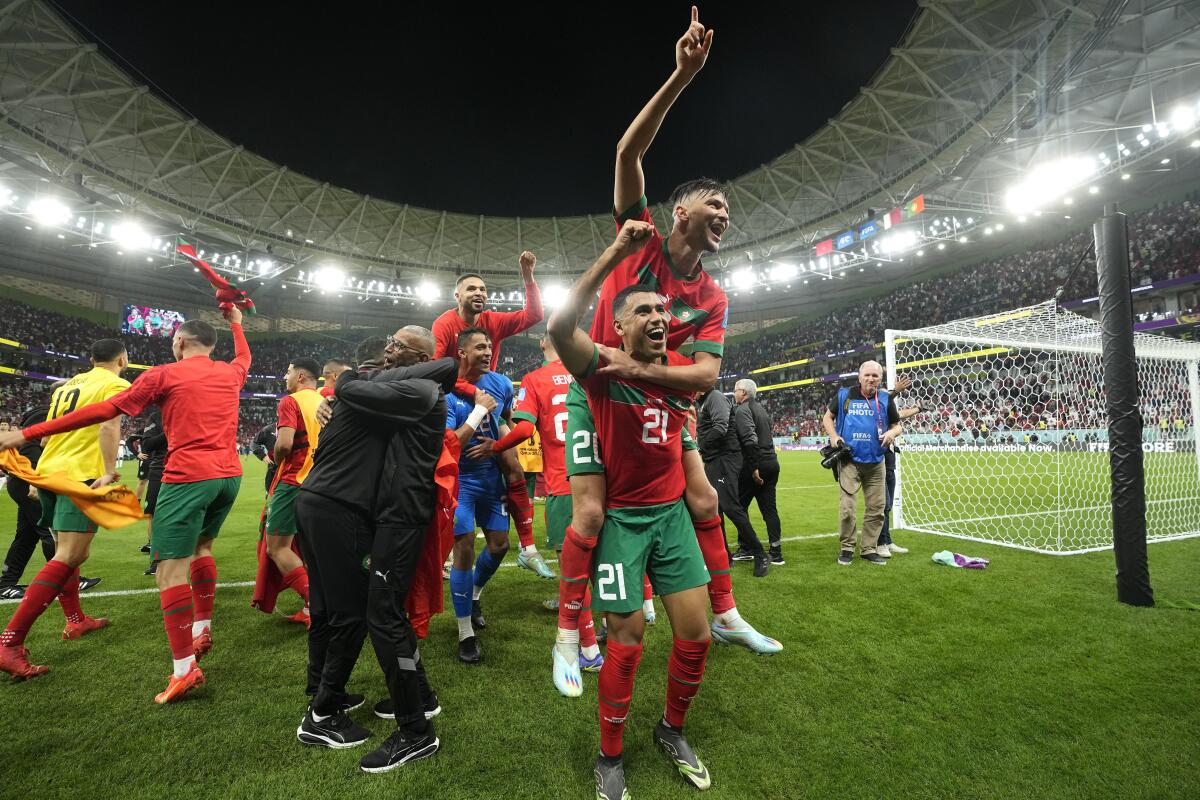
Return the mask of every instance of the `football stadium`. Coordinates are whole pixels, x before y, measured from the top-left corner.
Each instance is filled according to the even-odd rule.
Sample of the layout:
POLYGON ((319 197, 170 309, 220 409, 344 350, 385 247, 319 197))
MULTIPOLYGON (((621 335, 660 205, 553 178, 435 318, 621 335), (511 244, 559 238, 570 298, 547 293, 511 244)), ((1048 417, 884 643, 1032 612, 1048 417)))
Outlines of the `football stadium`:
POLYGON ((64 0, 0 0, 0 468, 9 500, 0 502, 1 797, 367 797, 680 798, 1196 797, 1200 756, 1200 149, 1200 4, 1189 0, 927 0, 822 8, 770 4, 541 9, 403 8, 387 18, 368 4, 313 10, 223 3, 187 11, 64 0))

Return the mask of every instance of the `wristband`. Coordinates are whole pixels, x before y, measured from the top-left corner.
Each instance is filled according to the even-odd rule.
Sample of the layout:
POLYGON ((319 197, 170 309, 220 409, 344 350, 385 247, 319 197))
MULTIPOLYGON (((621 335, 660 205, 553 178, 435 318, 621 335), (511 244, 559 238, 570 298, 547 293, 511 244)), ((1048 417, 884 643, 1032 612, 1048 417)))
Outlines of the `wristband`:
POLYGON ((483 420, 488 415, 488 410, 482 405, 477 404, 470 413, 465 423, 474 429, 478 429, 483 420))

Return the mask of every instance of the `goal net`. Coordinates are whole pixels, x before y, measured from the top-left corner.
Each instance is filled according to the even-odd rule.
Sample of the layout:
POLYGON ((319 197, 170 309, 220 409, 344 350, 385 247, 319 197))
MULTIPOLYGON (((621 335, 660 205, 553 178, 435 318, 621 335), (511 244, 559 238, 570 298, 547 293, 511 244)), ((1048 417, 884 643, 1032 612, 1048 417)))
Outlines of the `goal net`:
MULTIPOLYGON (((901 408, 920 402, 928 410, 906 421, 897 460, 897 492, 893 508, 893 526, 1057 555, 1090 552, 1112 547, 1111 491, 1100 324, 1049 303, 984 317, 965 319, 917 330, 886 331, 888 386, 907 376, 913 385, 897 399, 901 408)), ((1200 461, 1196 421, 1200 415, 1199 344, 1139 332, 1135 336, 1143 433, 1148 538, 1152 542, 1200 535, 1200 461)))

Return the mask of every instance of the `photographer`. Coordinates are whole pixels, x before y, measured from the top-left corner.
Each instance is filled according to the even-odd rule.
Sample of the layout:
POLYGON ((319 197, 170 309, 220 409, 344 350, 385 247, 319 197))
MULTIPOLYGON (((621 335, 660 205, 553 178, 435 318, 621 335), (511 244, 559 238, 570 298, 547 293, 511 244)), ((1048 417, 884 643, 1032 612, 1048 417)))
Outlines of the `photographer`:
POLYGON ((855 495, 861 485, 864 493, 865 507, 859 558, 872 564, 884 565, 888 562, 875 551, 881 530, 886 502, 885 469, 885 454, 901 431, 899 412, 887 391, 881 390, 882 368, 878 362, 868 361, 859 366, 858 387, 840 389, 822 419, 822 425, 833 446, 845 445, 850 451, 848 460, 842 460, 839 471, 840 499, 840 535, 841 547, 838 564, 849 566, 852 562, 857 535, 855 495))

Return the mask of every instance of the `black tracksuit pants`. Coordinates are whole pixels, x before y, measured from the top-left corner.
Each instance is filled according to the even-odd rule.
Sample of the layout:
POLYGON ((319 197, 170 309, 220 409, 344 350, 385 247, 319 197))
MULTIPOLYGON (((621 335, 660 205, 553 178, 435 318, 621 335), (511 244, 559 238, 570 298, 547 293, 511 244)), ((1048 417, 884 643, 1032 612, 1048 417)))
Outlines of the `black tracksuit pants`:
POLYGON ((720 513, 732 522, 737 532, 739 547, 744 550, 753 554, 759 554, 765 551, 753 527, 740 496, 739 485, 742 462, 741 453, 721 453, 710 461, 705 461, 704 468, 709 481, 717 491, 720 513))
POLYGON ((53 558, 55 551, 55 543, 51 531, 39 525, 42 510, 40 502, 28 496, 29 484, 13 476, 9 476, 6 485, 8 493, 17 506, 16 533, 4 560, 3 571, 0 575, 0 586, 9 586, 18 584, 39 540, 46 560, 53 558))
POLYGON ((426 538, 428 525, 419 528, 378 525, 375 532, 368 588, 367 621, 371 642, 384 675, 394 707, 396 726, 407 734, 418 736, 428 734, 432 729, 431 723, 424 718, 424 703, 432 694, 421 660, 415 632, 409 620, 404 606, 426 538))
POLYGON ((346 685, 360 654, 366 634, 367 591, 368 583, 367 560, 371 552, 373 529, 370 516, 340 502, 302 490, 296 501, 296 515, 300 533, 299 540, 308 571, 311 624, 308 636, 309 653, 306 692, 313 697, 312 708, 321 716, 335 713, 346 697, 346 685))
POLYGON ((740 498, 744 507, 748 509, 751 501, 757 501, 760 512, 766 525, 770 550, 777 553, 781 551, 781 524, 776 505, 776 489, 780 474, 780 467, 778 461, 760 463, 759 474, 763 481, 761 485, 754 481, 752 471, 743 468, 740 479, 740 498))

